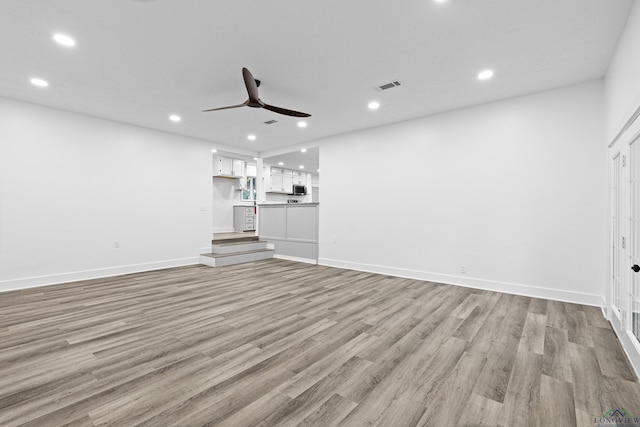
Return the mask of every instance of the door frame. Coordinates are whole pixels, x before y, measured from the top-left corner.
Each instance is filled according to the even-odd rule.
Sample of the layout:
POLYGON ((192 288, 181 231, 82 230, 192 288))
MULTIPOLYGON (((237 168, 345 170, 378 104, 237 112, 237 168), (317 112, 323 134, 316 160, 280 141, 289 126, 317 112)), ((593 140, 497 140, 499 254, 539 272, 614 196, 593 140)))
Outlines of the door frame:
POLYGON ((625 229, 624 214, 626 210, 624 205, 626 189, 625 183, 626 179, 625 175, 626 155, 619 148, 610 150, 608 158, 609 176, 609 229, 609 275, 608 273, 609 282, 607 292, 606 305, 607 316, 615 331, 624 331, 622 316, 624 312, 621 307, 614 305, 616 261, 618 264, 619 273, 618 280, 619 293, 625 281, 623 277, 626 273, 626 269, 622 268, 627 265, 627 257, 625 252, 626 244, 625 229), (617 174, 618 181, 617 183, 618 198, 616 218, 618 223, 617 226, 617 234, 615 226, 612 221, 614 217, 613 212, 615 203, 612 191, 614 187, 613 181, 617 174), (617 260, 613 251, 616 244, 619 250, 617 260), (616 163, 616 158, 620 159, 616 163))

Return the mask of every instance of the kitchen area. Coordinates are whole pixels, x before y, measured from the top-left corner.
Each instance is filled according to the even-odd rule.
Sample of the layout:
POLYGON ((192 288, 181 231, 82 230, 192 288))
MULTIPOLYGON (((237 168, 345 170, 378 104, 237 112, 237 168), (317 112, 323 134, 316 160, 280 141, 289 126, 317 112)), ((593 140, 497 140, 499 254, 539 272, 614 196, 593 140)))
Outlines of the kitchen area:
POLYGON ((250 158, 232 153, 220 152, 212 153, 213 177, 213 220, 214 242, 217 236, 248 236, 259 236, 260 241, 265 241, 276 257, 300 262, 317 263, 318 253, 318 216, 320 188, 319 181, 318 146, 294 152, 263 158, 250 158))

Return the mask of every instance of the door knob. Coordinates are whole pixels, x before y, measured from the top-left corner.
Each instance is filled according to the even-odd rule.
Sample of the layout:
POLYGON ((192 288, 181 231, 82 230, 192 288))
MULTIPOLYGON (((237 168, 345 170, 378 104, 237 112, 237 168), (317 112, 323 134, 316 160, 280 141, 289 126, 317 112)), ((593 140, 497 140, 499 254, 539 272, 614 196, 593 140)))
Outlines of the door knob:
POLYGON ((631 267, 631 268, 635 273, 640 272, 640 266, 636 264, 631 267))

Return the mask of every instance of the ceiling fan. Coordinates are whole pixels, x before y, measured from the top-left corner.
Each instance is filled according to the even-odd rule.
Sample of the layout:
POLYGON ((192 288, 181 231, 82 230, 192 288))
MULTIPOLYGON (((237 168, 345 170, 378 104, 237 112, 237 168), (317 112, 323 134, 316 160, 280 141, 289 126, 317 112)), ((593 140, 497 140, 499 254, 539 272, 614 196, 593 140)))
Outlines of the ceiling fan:
POLYGON ((251 73, 247 68, 243 68, 242 70, 244 81, 249 97, 245 102, 241 104, 217 108, 205 110, 203 112, 223 110, 248 106, 254 108, 262 108, 277 113, 290 116, 299 117, 310 117, 311 115, 306 113, 290 110, 266 104, 258 97, 258 88, 260 85, 260 81, 255 79, 251 73))

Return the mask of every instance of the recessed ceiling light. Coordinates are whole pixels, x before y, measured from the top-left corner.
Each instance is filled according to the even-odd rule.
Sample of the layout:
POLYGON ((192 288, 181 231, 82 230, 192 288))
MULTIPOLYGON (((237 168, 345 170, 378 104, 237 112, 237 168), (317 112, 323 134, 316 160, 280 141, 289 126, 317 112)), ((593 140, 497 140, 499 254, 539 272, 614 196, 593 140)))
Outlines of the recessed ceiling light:
POLYGON ((177 115, 172 115, 168 118, 172 121, 175 122, 179 122, 181 121, 181 117, 177 115))
POLYGON ((33 78, 29 81, 34 85, 40 87, 45 87, 49 86, 48 82, 46 80, 39 78, 33 78))
POLYGON ((256 161, 259 159, 256 157, 254 157, 253 160, 256 161))
POLYGON ((299 167, 300 169, 304 169, 304 165, 300 165, 299 167))
POLYGON ((53 39, 59 44, 64 46, 71 47, 75 46, 76 44, 75 40, 69 36, 64 34, 56 33, 58 34, 54 34, 53 39))
POLYGON ((297 121, 297 125, 299 128, 303 128, 307 127, 307 122, 303 121, 299 121, 298 123, 297 121))
POLYGON ((307 149, 306 148, 302 148, 300 151, 303 153, 306 153, 307 151, 307 149))
POLYGON ((444 3, 448 1, 449 0, 435 0, 435 2, 440 3, 444 3))
POLYGON ((379 108, 380 107, 380 103, 376 101, 371 101, 370 103, 369 101, 368 108, 371 110, 375 110, 379 108))
POLYGON ((320 172, 320 169, 317 169, 317 172, 320 172))
POLYGON ((487 80, 493 77, 494 73, 493 70, 488 69, 480 72, 477 76, 478 79, 481 80, 487 80))
POLYGON ((252 134, 249 134, 247 137, 247 139, 251 141, 255 141, 257 139, 256 135, 252 134))
POLYGON ((284 162, 278 162, 279 167, 280 166, 283 166, 284 164, 284 162))
POLYGON ((211 152, 213 153, 217 153, 217 150, 216 149, 212 149, 211 152))

